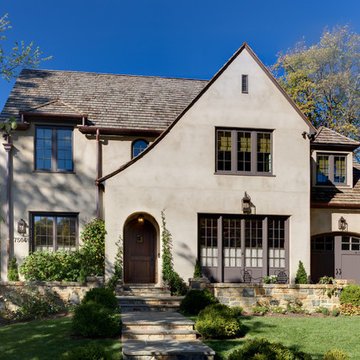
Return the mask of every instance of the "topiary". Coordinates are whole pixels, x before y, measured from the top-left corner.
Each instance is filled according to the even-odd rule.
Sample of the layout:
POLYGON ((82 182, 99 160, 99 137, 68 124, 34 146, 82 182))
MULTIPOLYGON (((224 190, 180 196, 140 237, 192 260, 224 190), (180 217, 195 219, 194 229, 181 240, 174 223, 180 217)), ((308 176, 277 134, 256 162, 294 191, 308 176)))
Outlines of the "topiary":
POLYGON ((295 281, 296 284, 307 284, 309 283, 307 274, 306 272, 303 264, 302 261, 299 261, 298 269, 296 274, 295 281))
POLYGON ((81 302, 81 304, 85 304, 91 302, 98 304, 111 310, 116 310, 120 307, 118 307, 118 302, 114 293, 114 292, 109 289, 105 288, 95 288, 88 290, 81 302))
POLYGON ((203 276, 200 263, 199 259, 197 259, 195 263, 194 273, 193 278, 202 278, 203 276))
POLYGON ((87 337, 113 337, 120 334, 121 330, 121 318, 119 314, 116 314, 111 310, 98 304, 90 302, 91 303, 80 304, 75 310, 72 322, 72 327, 75 334, 81 335, 87 337))
POLYGON ((74 349, 63 354, 62 355, 61 359, 64 360, 111 360, 113 359, 112 355, 108 354, 105 350, 104 347, 94 343, 90 343, 89 345, 81 347, 78 347, 74 349))
POLYGON ((200 311, 209 305, 217 303, 218 301, 210 292, 209 290, 206 289, 202 290, 190 290, 185 296, 180 305, 180 310, 185 313, 193 315, 197 315, 200 311))
POLYGON ((10 261, 9 265, 8 276, 8 281, 19 281, 19 277, 18 268, 17 262, 15 257, 13 257, 10 261))
POLYGON ((241 349, 233 351, 229 356, 227 360, 310 360, 313 358, 309 355, 301 352, 297 352, 285 346, 280 343, 272 343, 267 340, 263 338, 255 338, 245 342, 241 349))
POLYGON ((349 358, 346 353, 338 349, 334 349, 329 351, 325 354, 324 355, 323 360, 349 360, 349 358))
POLYGON ((200 311, 198 318, 195 325, 196 330, 205 338, 219 339, 239 337, 245 335, 245 329, 242 325, 239 317, 235 315, 234 311, 230 308, 225 305, 221 304, 213 304, 200 311))
POLYGON ((351 284, 343 288, 340 295, 340 303, 343 304, 351 304, 356 306, 360 306, 360 286, 355 284, 351 284))

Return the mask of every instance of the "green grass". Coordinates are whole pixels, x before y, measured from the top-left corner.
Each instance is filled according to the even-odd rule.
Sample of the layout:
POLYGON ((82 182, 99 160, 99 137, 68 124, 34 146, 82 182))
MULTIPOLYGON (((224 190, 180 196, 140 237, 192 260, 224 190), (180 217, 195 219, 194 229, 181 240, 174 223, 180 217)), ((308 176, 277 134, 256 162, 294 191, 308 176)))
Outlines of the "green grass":
MULTIPOLYGON (((264 337, 272 341, 280 342, 287 346, 292 346, 313 356, 313 360, 320 360, 327 351, 334 348, 338 348, 346 352, 351 360, 360 359, 360 343, 359 339, 360 329, 360 317, 346 317, 310 318, 306 317, 300 318, 260 317, 245 317, 243 323, 250 328, 245 338, 252 338, 257 336, 264 337)), ((226 359, 229 353, 236 348, 241 347, 245 340, 243 339, 236 339, 234 340, 209 340, 203 341, 209 346, 215 350, 218 356, 222 359, 226 359)))
POLYGON ((60 318, 55 319, 36 321, 21 323, 0 327, 0 359, 13 360, 56 360, 60 359, 61 354, 78 346, 85 346, 91 342, 95 342, 102 345, 118 359, 120 359, 121 349, 121 341, 109 339, 99 340, 71 339, 71 318, 60 318))

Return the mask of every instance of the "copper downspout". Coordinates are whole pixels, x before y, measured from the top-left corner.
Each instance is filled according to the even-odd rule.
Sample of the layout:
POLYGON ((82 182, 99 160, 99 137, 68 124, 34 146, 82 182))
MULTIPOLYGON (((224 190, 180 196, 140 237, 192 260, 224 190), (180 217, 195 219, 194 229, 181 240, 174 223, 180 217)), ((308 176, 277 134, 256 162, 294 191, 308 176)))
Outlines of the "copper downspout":
MULTIPOLYGON (((96 132, 96 138, 97 158, 97 162, 96 169, 97 175, 96 179, 99 179, 101 176, 100 157, 100 131, 97 127, 96 132)), ((97 218, 100 218, 100 192, 101 192, 100 188, 100 184, 97 184, 97 218)))
POLYGON ((3 144, 4 148, 7 153, 7 189, 6 193, 7 211, 6 221, 7 225, 7 252, 8 258, 7 269, 9 269, 9 266, 11 258, 11 241, 10 243, 11 235, 11 224, 10 220, 11 198, 11 151, 14 145, 10 143, 10 138, 9 134, 6 138, 7 142, 3 144))

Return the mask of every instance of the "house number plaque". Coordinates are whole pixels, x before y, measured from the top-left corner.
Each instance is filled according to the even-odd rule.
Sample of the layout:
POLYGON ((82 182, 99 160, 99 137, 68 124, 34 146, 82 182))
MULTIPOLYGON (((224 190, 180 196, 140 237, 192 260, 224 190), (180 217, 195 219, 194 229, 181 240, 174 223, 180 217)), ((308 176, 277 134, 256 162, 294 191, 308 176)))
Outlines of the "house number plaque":
POLYGON ((14 240, 15 243, 27 243, 28 241, 28 237, 15 237, 14 240))
POLYGON ((136 237, 136 242, 139 243, 143 243, 143 236, 138 234, 136 237))

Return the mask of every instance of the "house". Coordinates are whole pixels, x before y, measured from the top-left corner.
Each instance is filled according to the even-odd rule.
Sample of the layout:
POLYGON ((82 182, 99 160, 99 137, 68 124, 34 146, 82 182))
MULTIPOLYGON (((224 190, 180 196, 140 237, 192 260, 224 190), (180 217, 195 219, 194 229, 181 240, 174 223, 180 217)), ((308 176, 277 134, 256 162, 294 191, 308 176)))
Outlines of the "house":
POLYGON ((1 114, 0 121, 15 115, 20 125, 0 155, 1 177, 10 181, 1 185, 1 210, 10 225, 1 226, 1 279, 6 279, 8 257, 13 254, 20 260, 31 251, 40 250, 72 249, 79 245, 79 233, 84 223, 97 215, 106 221, 106 275, 111 276, 116 252, 116 242, 121 238, 124 248, 124 280, 128 283, 161 283, 161 250, 162 212, 173 239, 174 267, 185 280, 192 276, 196 259, 200 258, 204 274, 215 282, 258 282, 268 275, 277 275, 284 283, 293 281, 300 260, 315 278, 325 275, 356 277, 360 266, 359 235, 360 186, 358 166, 353 161, 353 151, 359 146, 357 142, 325 128, 315 130, 246 43, 243 45, 210 81, 43 70, 24 70, 20 75, 1 114))

